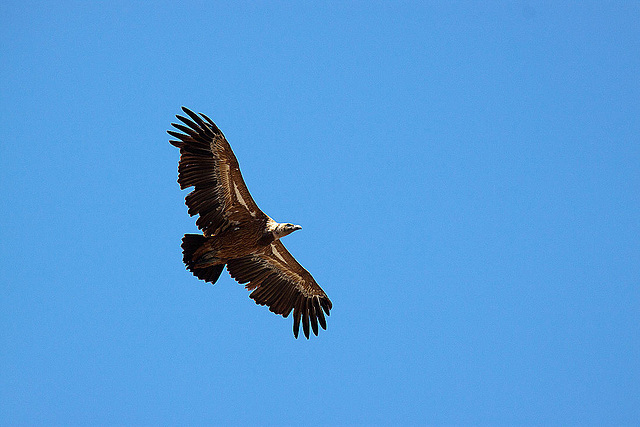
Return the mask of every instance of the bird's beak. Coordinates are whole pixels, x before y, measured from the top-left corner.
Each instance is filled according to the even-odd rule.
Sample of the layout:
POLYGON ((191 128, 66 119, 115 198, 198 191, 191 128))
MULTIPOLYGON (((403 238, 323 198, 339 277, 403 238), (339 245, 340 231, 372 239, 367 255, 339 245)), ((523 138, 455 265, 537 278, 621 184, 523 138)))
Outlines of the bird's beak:
POLYGON ((296 231, 302 229, 302 226, 298 225, 294 225, 294 231, 296 231))

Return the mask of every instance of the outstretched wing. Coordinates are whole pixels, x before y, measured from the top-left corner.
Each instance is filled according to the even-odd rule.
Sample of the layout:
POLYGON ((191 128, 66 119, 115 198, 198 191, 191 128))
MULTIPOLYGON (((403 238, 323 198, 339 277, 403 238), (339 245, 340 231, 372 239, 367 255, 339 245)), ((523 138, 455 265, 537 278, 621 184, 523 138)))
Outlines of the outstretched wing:
POLYGON ((170 140, 171 144, 179 148, 181 155, 178 169, 179 173, 178 182, 182 189, 194 186, 194 190, 188 194, 185 200, 190 215, 199 215, 196 225, 208 236, 214 236, 229 227, 253 220, 266 220, 267 216, 260 210, 252 198, 242 177, 237 160, 228 142, 222 133, 209 117, 200 112, 200 116, 182 106, 182 110, 191 118, 175 115, 184 124, 174 123, 171 125, 183 133, 171 130, 167 132, 179 140, 170 140))
POLYGON ((227 265, 227 269, 232 277, 248 289, 254 291, 249 295, 257 304, 268 306, 271 311, 286 318, 293 309, 293 329, 294 335, 297 339, 301 318, 305 336, 309 339, 309 328, 310 324, 315 335, 318 335, 318 324, 326 330, 325 312, 328 316, 333 305, 326 294, 315 281, 309 272, 300 265, 278 239, 264 252, 229 261, 227 265))

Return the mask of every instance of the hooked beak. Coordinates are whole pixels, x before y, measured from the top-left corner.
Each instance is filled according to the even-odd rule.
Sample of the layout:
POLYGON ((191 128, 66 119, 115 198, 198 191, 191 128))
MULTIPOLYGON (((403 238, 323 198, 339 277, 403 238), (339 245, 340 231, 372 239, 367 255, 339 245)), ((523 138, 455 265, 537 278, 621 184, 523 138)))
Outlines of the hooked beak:
POLYGON ((298 225, 294 225, 294 231, 296 231, 302 229, 302 226, 298 225))

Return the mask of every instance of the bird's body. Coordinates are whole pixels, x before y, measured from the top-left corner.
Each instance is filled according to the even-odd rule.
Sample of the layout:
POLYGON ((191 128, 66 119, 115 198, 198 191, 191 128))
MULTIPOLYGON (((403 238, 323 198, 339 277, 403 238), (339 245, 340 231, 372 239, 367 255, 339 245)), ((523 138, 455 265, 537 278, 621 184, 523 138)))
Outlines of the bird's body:
POLYGON ((215 253, 216 258, 222 263, 226 263, 230 260, 242 257, 251 254, 264 251, 273 241, 274 239, 271 233, 263 233, 265 227, 260 223, 252 223, 247 226, 240 226, 227 229, 212 237, 208 237, 203 245, 194 255, 198 257, 207 253, 215 253))
POLYGON ((183 124, 172 123, 174 127, 183 132, 167 131, 179 140, 170 141, 181 153, 178 182, 181 188, 196 187, 185 199, 190 215, 200 215, 196 223, 204 234, 186 234, 183 238, 183 260, 187 268, 197 277, 208 282, 215 283, 226 265, 230 275, 252 292, 250 296, 256 303, 269 306, 270 310, 285 317, 294 310, 294 334, 297 338, 301 319, 305 336, 309 338, 309 326, 317 336, 319 325, 326 330, 325 312, 328 316, 332 303, 308 272, 287 251, 279 239, 302 227, 288 223, 278 223, 262 212, 253 200, 243 180, 236 157, 223 134, 211 120, 203 114, 198 115, 183 107, 183 111, 191 118, 176 116, 183 124))

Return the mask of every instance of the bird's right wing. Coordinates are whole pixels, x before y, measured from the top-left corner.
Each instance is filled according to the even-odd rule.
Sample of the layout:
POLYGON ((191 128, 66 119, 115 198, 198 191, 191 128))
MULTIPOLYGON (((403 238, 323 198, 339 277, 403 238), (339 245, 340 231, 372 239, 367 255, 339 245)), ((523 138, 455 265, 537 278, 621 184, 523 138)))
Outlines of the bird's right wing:
POLYGON ((183 133, 170 130, 166 132, 178 139, 169 142, 179 148, 181 155, 178 169, 179 173, 178 182, 182 189, 194 186, 194 190, 188 194, 185 200, 190 215, 200 215, 195 224, 208 236, 214 236, 231 226, 254 220, 264 220, 268 218, 259 208, 251 196, 242 177, 237 160, 228 142, 222 133, 210 118, 200 112, 200 116, 182 106, 183 111, 191 118, 175 115, 184 124, 172 123, 172 125, 183 133))

